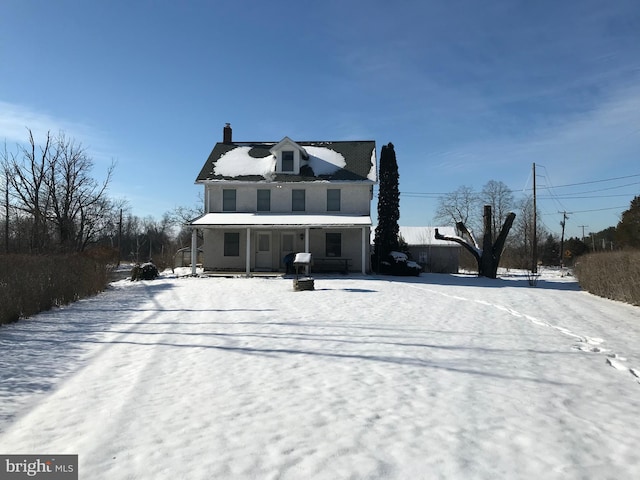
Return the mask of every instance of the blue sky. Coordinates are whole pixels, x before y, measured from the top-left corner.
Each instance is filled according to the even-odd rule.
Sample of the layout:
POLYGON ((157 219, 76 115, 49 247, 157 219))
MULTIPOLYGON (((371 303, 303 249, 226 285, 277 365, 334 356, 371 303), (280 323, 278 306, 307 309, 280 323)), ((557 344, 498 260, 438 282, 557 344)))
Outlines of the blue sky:
POLYGON ((333 1, 65 1, 4 0, 0 8, 0 141, 6 140, 9 151, 26 138, 27 126, 41 139, 46 131, 63 131, 83 144, 95 161, 95 175, 99 178, 113 159, 118 163, 110 191, 111 196, 128 200, 135 215, 158 217, 177 206, 196 205, 201 188, 193 182, 215 142, 221 141, 224 122, 232 123, 234 140, 313 140, 374 139, 379 147, 393 141, 400 166, 401 225, 431 225, 438 196, 464 185, 480 190, 490 180, 503 181, 520 196, 532 187, 532 163, 537 163, 537 183, 542 222, 550 230, 559 234, 563 210, 570 212, 566 235, 575 236, 615 225, 635 194, 640 194, 640 5, 637 0, 523 1, 507 0, 333 1))

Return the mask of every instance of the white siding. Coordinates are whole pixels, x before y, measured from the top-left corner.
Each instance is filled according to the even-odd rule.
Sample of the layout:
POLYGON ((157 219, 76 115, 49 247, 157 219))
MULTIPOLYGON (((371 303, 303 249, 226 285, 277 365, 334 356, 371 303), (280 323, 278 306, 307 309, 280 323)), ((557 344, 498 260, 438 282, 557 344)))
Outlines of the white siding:
POLYGON ((277 183, 259 182, 250 184, 244 183, 221 182, 206 185, 207 193, 204 197, 208 199, 207 213, 222 212, 222 189, 236 189, 236 212, 255 212, 257 208, 257 189, 271 189, 271 213, 287 213, 292 211, 292 189, 304 189, 306 193, 306 213, 327 213, 327 189, 341 189, 341 209, 339 213, 362 215, 370 215, 370 207, 371 203, 370 192, 371 186, 367 184, 360 184, 329 182, 305 182, 277 183))

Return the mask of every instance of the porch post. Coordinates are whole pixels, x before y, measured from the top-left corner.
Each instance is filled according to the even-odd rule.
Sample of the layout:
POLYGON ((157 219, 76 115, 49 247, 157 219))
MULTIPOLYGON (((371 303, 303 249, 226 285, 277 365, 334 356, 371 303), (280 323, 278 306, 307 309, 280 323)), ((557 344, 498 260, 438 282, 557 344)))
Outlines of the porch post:
POLYGON ((196 274, 197 250, 197 229, 193 227, 192 231, 191 246, 191 261, 192 269, 191 273, 194 277, 196 274))
POLYGON ((361 260, 362 264, 361 268, 362 274, 366 274, 366 251, 369 249, 366 249, 367 244, 366 241, 366 227, 362 227, 362 249, 361 260))
POLYGON ((246 234, 246 275, 250 277, 250 268, 251 248, 251 242, 250 237, 251 231, 250 227, 247 227, 246 234))
MULTIPOLYGON (((306 229, 305 227, 305 252, 310 253, 310 230, 308 226, 306 229)), ((310 265, 306 265, 305 268, 306 275, 309 276, 310 274, 310 265)))

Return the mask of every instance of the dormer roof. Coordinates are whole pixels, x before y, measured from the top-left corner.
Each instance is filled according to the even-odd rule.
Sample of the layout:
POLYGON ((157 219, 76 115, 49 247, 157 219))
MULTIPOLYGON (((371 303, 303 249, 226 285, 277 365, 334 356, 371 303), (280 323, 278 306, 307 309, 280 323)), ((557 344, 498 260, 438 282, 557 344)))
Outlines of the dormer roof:
POLYGON ((269 151, 275 156, 279 151, 290 150, 295 150, 299 151, 302 158, 308 161, 309 155, 305 149, 300 145, 291 139, 286 135, 282 140, 273 146, 269 151))

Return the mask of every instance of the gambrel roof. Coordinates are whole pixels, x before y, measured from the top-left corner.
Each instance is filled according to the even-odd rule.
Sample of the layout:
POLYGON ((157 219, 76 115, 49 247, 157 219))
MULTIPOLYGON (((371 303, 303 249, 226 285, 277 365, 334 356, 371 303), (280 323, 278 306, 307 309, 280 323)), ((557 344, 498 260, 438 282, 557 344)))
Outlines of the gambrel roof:
POLYGON ((209 181, 233 181, 262 182, 267 181, 284 182, 339 181, 375 183, 377 178, 376 171, 376 153, 374 141, 298 141, 294 143, 302 148, 306 154, 299 173, 275 173, 276 158, 271 150, 289 138, 286 138, 278 142, 237 142, 216 144, 196 179, 196 183, 203 183, 209 181))

